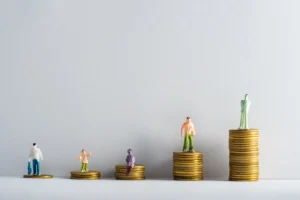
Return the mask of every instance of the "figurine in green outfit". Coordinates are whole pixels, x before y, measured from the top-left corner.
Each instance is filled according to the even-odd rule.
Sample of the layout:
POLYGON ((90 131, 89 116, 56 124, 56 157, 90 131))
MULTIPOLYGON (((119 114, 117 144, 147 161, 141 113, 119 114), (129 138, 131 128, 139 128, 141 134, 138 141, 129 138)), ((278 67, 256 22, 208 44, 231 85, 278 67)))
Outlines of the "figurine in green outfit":
POLYGON ((88 159, 87 159, 90 155, 91 157, 91 153, 86 153, 85 149, 82 149, 81 154, 82 155, 78 156, 78 160, 82 161, 81 172, 87 172, 89 171, 88 166, 88 159))
POLYGON ((189 152, 195 152, 194 150, 193 139, 192 137, 196 135, 196 134, 193 123, 191 121, 190 117, 187 117, 186 120, 186 122, 182 125, 181 130, 181 137, 184 136, 184 143, 182 151, 184 152, 187 151, 188 148, 189 152), (189 146, 189 148, 187 147, 189 146), (188 144, 189 142, 189 145, 188 144))
POLYGON ((246 94, 244 100, 241 100, 241 114, 240 125, 239 129, 249 129, 248 122, 248 114, 251 103, 249 99, 248 101, 248 94, 246 94))

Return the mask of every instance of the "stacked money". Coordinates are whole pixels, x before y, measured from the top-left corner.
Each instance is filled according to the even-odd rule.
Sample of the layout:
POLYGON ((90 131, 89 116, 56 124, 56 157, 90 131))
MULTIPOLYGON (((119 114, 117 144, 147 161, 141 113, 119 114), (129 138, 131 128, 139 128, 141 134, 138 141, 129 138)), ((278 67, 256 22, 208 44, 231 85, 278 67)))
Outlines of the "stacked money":
POLYGON ((73 179, 88 180, 95 180, 100 179, 101 175, 101 173, 97 171, 79 172, 81 171, 72 171, 71 173, 71 177, 69 178, 73 179))
POLYGON ((203 180, 203 156, 201 152, 174 152, 173 155, 173 172, 174 180, 203 180))
POLYGON ((144 180, 145 178, 145 167, 142 165, 135 165, 131 170, 129 174, 127 176, 127 166, 125 165, 116 165, 115 168, 115 176, 117 180, 144 180))
POLYGON ((257 181, 259 177, 259 131, 255 129, 241 129, 237 130, 229 130, 229 147, 230 155, 229 160, 230 160, 229 164, 230 170, 229 176, 229 180, 234 181, 257 181))
POLYGON ((54 177, 51 175, 47 175, 43 174, 41 175, 25 175, 22 177, 27 178, 32 178, 45 179, 49 179, 54 177))

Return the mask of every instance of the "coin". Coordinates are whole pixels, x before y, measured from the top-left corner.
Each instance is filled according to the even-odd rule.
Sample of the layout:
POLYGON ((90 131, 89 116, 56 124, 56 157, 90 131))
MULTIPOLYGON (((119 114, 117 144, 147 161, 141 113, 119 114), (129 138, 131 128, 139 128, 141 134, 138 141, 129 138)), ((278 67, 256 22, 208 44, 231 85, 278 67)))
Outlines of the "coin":
POLYGON ((127 166, 125 165, 116 165, 115 168, 115 176, 117 180, 144 180, 145 178, 145 174, 144 176, 145 170, 145 166, 138 164, 136 164, 131 170, 129 175, 127 175, 127 166))
POLYGON ((43 175, 23 175, 23 178, 30 178, 45 179, 49 179, 54 177, 51 175, 41 174, 43 175))
POLYGON ((242 130, 239 129, 235 130, 229 130, 229 138, 228 142, 229 150, 229 168, 230 166, 229 175, 229 180, 234 181, 253 181, 258 180, 259 174, 259 131, 256 129, 242 130))
POLYGON ((73 177, 71 175, 70 179, 79 180, 98 180, 101 178, 99 177, 87 177, 83 178, 73 177))

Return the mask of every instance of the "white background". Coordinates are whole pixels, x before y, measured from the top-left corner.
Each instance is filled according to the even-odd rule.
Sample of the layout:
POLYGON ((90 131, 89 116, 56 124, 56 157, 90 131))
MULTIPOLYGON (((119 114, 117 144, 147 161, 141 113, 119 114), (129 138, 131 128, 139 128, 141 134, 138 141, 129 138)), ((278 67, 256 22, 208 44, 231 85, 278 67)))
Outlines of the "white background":
POLYGON ((132 148, 138 163, 145 165, 147 178, 172 178, 172 152, 181 150, 180 126, 187 116, 191 117, 197 132, 195 139, 196 150, 204 153, 204 179, 228 179, 228 129, 239 127, 240 101, 247 92, 252 103, 249 115, 249 127, 260 129, 260 178, 265 179, 300 179, 299 142, 298 126, 299 122, 299 78, 300 50, 299 1, 285 0, 185 0, 153 0, 149 1, 133 0, 87 1, 73 0, 29 1, 0 0, 0 149, 1 155, 0 176, 20 176, 26 172, 28 155, 32 143, 36 142, 43 152, 45 160, 41 164, 42 172, 58 176, 69 176, 69 171, 81 168, 77 157, 83 147, 94 154, 89 160, 91 169, 100 170, 104 177, 112 177, 115 164, 125 163, 126 149, 132 148))

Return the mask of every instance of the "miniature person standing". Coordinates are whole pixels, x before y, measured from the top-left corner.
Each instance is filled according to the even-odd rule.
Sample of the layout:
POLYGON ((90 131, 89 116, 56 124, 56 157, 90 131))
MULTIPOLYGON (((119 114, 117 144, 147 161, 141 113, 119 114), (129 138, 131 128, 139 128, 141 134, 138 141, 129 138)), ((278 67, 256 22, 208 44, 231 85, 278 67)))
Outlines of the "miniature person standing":
POLYGON ((36 147, 36 143, 33 143, 33 147, 31 149, 28 162, 30 162, 32 159, 33 165, 33 174, 36 175, 41 175, 40 170, 40 160, 43 160, 43 156, 41 151, 40 149, 36 147))
POLYGON ((193 123, 191 121, 190 117, 187 117, 186 120, 186 122, 182 125, 181 130, 181 137, 184 136, 184 143, 182 151, 186 151, 188 148, 190 152, 194 152, 193 139, 192 137, 196 135, 196 134, 193 123), (189 143, 189 149, 188 146, 188 141, 189 143))
POLYGON ((127 171, 126 175, 129 175, 131 171, 131 170, 134 166, 135 162, 135 156, 134 158, 133 153, 131 149, 128 149, 127 152, 128 154, 126 158, 127 167, 127 171))
POLYGON ((91 152, 87 154, 85 150, 86 149, 82 149, 81 154, 78 158, 78 160, 81 160, 82 162, 81 172, 88 172, 88 162, 87 157, 91 156, 91 152))
POLYGON ((249 99, 248 101, 248 94, 246 94, 244 100, 241 100, 241 114, 240 125, 239 129, 249 129, 248 124, 248 114, 251 103, 249 99))

